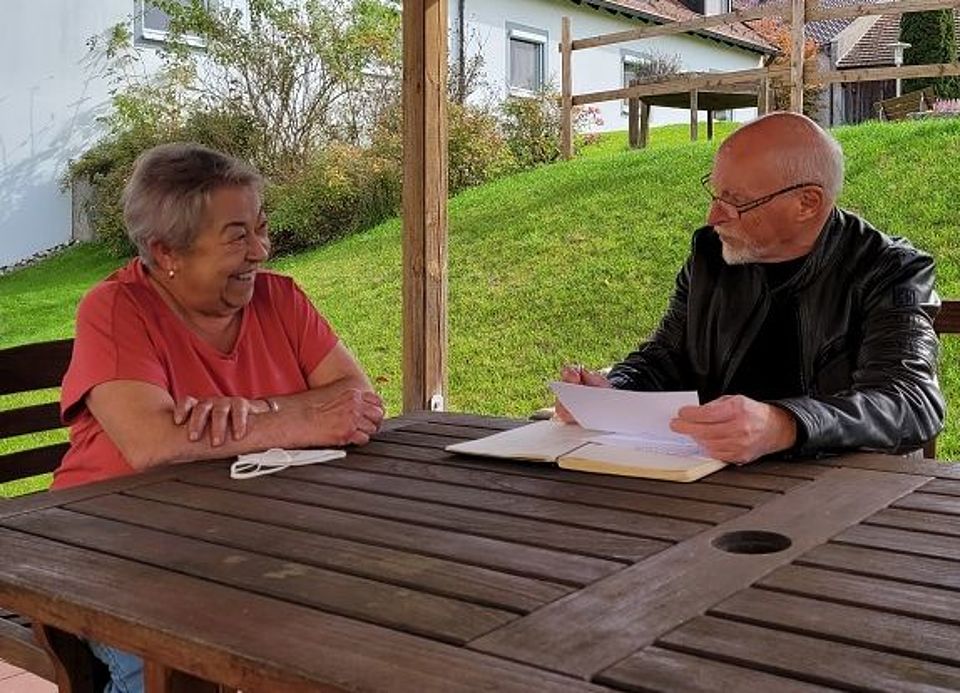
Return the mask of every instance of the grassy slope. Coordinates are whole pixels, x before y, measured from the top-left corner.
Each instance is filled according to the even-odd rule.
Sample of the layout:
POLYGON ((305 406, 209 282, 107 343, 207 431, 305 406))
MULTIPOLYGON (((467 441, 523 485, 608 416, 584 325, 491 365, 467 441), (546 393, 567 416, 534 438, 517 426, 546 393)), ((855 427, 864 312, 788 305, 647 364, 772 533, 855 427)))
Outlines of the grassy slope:
MULTIPOLYGON (((450 408, 521 415, 548 402, 544 384, 564 362, 577 361, 597 367, 615 360, 652 329, 667 300, 676 270, 687 251, 690 231, 702 223, 707 201, 697 181, 709 168, 715 143, 686 143, 686 125, 653 130, 650 150, 628 152, 623 133, 607 136, 577 160, 522 173, 461 194, 450 203, 450 408)), ((960 226, 960 179, 954 174, 960 164, 960 120, 857 126, 836 131, 848 154, 847 186, 841 204, 860 212, 889 233, 904 235, 938 258, 940 291, 945 296, 960 297, 960 247, 954 237, 960 226)), ((297 277, 378 382, 393 413, 400 411, 401 297, 400 224, 393 219, 370 231, 300 255, 276 260, 273 267, 297 277)), ((0 346, 71 335, 73 310, 82 292, 117 264, 100 250, 82 246, 35 267, 0 278, 0 346)), ((949 399, 960 402, 960 349, 948 339, 944 355, 944 381, 949 399)), ((960 453, 959 427, 952 422, 940 448, 946 456, 960 453)))

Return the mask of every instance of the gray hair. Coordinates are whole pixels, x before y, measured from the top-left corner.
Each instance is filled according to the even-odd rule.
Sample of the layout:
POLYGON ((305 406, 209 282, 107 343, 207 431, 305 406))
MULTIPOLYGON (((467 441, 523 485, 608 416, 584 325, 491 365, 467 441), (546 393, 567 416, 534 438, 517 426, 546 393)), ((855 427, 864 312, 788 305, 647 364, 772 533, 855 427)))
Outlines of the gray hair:
POLYGON ((252 187, 262 189, 263 178, 251 165, 226 154, 192 143, 174 143, 156 146, 142 153, 135 162, 133 172, 122 193, 123 214, 128 236, 136 246, 143 262, 149 267, 154 264, 149 245, 156 240, 172 249, 185 250, 192 246, 197 237, 210 196, 215 190, 225 187, 252 187))
POLYGON ((790 156, 785 156, 782 161, 783 168, 786 180, 796 182, 815 182, 820 184, 831 203, 835 203, 839 196, 843 186, 844 176, 844 155, 841 145, 832 134, 816 126, 820 146, 805 147, 790 152, 790 156))

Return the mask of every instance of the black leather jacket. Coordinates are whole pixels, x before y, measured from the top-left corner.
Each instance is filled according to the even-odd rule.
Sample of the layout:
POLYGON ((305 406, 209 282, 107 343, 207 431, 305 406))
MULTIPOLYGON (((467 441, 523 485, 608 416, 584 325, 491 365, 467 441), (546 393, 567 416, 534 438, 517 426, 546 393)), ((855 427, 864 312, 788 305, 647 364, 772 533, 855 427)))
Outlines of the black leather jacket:
MULTIPOLYGON (((802 267, 776 291, 794 294, 799 329, 802 390, 797 396, 770 402, 790 411, 798 421, 799 444, 793 453, 804 456, 856 448, 897 451, 915 448, 941 431, 945 405, 936 380, 938 341, 931 324, 940 303, 934 289, 934 260, 902 240, 884 235, 854 214, 835 209, 802 267)), ((608 377, 616 388, 659 391, 697 389, 703 403, 724 394, 772 304, 763 269, 756 264, 728 265, 722 260, 720 239, 711 227, 702 227, 693 236, 692 251, 680 273, 665 316, 651 338, 612 369, 608 377)))

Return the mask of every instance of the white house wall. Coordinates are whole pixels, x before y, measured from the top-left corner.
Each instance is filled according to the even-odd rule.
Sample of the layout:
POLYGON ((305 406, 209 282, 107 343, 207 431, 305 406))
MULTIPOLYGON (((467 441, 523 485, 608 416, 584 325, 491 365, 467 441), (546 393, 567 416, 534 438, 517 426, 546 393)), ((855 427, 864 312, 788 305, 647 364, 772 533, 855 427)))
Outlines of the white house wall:
POLYGON ((4 20, 0 25, 0 266, 9 265, 36 252, 69 241, 71 230, 71 195, 58 189, 68 161, 96 141, 101 128, 95 118, 103 114, 108 98, 108 85, 91 69, 86 41, 132 13, 134 0, 99 0, 95 3, 72 0, 37 0, 4 3, 4 20))
MULTIPOLYGON (((507 72, 508 24, 547 32, 545 75, 558 87, 560 82, 560 56, 558 48, 561 32, 561 17, 570 16, 573 39, 582 38, 642 26, 639 22, 561 0, 465 0, 467 49, 470 54, 482 51, 488 91, 496 99, 503 98, 509 91, 506 79, 507 72)), ((622 87, 622 50, 681 56, 682 69, 686 71, 731 71, 759 67, 759 54, 703 38, 680 35, 654 38, 573 52, 573 88, 575 94, 622 87)), ((602 131, 627 129, 627 118, 621 101, 596 104, 603 120, 602 131)), ((654 107, 651 116, 653 124, 689 122, 688 110, 654 107)), ((455 50, 458 0, 450 0, 451 50, 455 50)), ((739 109, 733 113, 736 119, 743 120, 756 115, 756 109, 739 109)))

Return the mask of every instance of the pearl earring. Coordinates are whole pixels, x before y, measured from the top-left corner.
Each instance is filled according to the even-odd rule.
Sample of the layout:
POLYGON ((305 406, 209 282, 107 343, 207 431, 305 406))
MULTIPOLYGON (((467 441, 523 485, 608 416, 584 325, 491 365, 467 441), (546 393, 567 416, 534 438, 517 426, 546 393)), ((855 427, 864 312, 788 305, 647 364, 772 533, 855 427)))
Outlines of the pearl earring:
POLYGON ((168 270, 168 277, 171 279, 173 279, 175 275, 175 270, 171 268, 171 269, 168 270))

